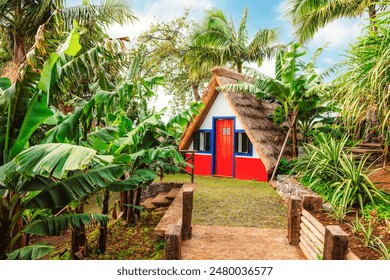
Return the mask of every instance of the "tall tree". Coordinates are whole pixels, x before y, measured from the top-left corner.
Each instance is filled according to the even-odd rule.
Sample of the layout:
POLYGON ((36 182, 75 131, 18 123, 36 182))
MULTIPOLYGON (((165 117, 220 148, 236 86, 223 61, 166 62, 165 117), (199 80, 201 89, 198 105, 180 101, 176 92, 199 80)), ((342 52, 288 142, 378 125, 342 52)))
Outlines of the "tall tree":
POLYGON ((116 23, 122 24, 127 21, 135 18, 132 10, 127 1, 123 0, 106 0, 100 5, 94 5, 89 3, 89 1, 83 1, 83 5, 79 6, 69 7, 65 6, 65 0, 44 0, 40 1, 28 0, 2 0, 0 3, 0 28, 3 36, 9 39, 13 43, 11 44, 13 62, 17 64, 25 60, 27 51, 34 43, 39 26, 46 23, 52 18, 61 16, 64 24, 64 30, 68 30, 73 27, 73 20, 75 20, 82 26, 89 30, 94 30, 93 35, 101 33, 103 29, 111 24, 116 23))
POLYGON ((246 8, 243 13, 241 21, 237 30, 232 20, 228 20, 225 14, 220 10, 209 10, 205 19, 196 26, 191 35, 189 50, 185 56, 184 60, 189 69, 189 77, 194 85, 205 76, 208 75, 212 67, 217 66, 231 65, 241 74, 244 62, 256 62, 260 65, 264 59, 272 57, 278 47, 275 43, 277 38, 277 29, 262 29, 258 31, 254 37, 250 40, 247 28, 248 9, 246 8))
POLYGON ((390 11, 378 13, 376 22, 377 28, 376 32, 372 31, 369 24, 367 24, 365 33, 354 42, 346 53, 345 67, 344 72, 336 78, 336 83, 338 87, 338 99, 341 104, 341 113, 347 129, 352 134, 358 139, 364 136, 363 131, 367 134, 379 134, 385 137, 390 125, 390 112, 389 108, 390 100, 390 31, 390 11), (378 121, 371 126, 371 130, 365 127, 367 116, 372 117, 378 121))
POLYGON ((328 24, 340 18, 353 18, 358 17, 365 13, 367 13, 371 21, 371 29, 376 31, 375 20, 378 11, 388 9, 389 5, 389 0, 288 0, 284 9, 285 15, 292 25, 294 34, 298 37, 300 42, 306 42, 312 38, 318 30, 324 27, 328 24))
POLYGON ((162 88, 166 95, 172 96, 171 111, 175 114, 188 105, 194 99, 191 89, 191 84, 188 80, 188 70, 186 66, 182 61, 182 57, 188 47, 189 34, 191 22, 188 18, 190 11, 186 10, 184 14, 168 22, 160 22, 154 23, 145 31, 138 36, 136 42, 136 47, 130 53, 130 59, 138 61, 138 73, 141 75, 154 76, 159 75, 164 76, 164 85, 162 88))

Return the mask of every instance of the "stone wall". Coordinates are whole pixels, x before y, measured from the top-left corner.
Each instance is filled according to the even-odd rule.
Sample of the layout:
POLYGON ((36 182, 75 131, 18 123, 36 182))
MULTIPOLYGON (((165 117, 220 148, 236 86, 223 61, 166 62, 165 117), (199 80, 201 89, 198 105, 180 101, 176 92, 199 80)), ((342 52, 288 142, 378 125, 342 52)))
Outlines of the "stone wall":
MULTIPOLYGON (((280 196, 281 196, 287 201, 289 197, 294 196, 298 197, 298 198, 302 199, 303 196, 310 196, 319 197, 319 195, 312 191, 302 186, 294 177, 287 175, 278 175, 277 178, 277 186, 276 188, 280 196)), ((329 203, 323 203, 323 208, 327 210, 328 210, 332 209, 329 203)))
POLYGON ((142 188, 141 195, 141 202, 142 202, 148 198, 151 197, 156 197, 159 193, 168 192, 172 189, 177 188, 181 188, 183 185, 183 183, 171 183, 155 182, 144 188, 142 188))
POLYGON ((302 199, 302 195, 315 195, 315 193, 314 192, 303 187, 294 177, 286 175, 278 175, 277 178, 277 190, 280 196, 282 196, 286 201, 289 197, 294 196, 296 196, 302 199))

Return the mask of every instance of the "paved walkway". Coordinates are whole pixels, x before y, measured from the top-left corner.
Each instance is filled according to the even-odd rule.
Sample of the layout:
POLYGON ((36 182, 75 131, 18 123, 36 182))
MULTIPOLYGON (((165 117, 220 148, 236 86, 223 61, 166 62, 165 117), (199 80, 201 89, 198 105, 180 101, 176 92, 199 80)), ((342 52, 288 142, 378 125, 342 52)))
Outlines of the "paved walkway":
POLYGON ((287 244, 286 235, 286 229, 268 229, 248 227, 230 227, 193 225, 193 235, 191 240, 182 241, 182 259, 185 260, 301 260, 305 258, 302 252, 298 246, 292 246, 287 244))

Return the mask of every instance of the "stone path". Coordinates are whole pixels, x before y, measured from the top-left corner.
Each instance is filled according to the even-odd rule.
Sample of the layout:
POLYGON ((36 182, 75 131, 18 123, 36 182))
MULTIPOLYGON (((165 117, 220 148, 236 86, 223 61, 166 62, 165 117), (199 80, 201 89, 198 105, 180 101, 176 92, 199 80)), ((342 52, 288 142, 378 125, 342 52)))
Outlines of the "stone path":
POLYGON ((292 246, 287 244, 286 235, 286 229, 268 229, 245 227, 229 227, 193 225, 193 235, 191 240, 182 241, 182 259, 185 260, 299 260, 306 259, 298 246, 292 246))

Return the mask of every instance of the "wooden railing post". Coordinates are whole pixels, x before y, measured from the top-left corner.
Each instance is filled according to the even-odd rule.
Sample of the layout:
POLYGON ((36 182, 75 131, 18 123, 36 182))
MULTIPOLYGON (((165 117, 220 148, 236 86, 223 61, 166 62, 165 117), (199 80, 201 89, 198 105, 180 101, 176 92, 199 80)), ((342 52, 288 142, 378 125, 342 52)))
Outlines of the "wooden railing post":
POLYGON ((302 205, 303 209, 310 211, 317 210, 321 210, 323 201, 322 197, 321 197, 317 195, 303 195, 302 198, 302 205))
POLYGON ((193 197, 194 189, 192 188, 185 188, 183 191, 183 198, 182 219, 183 224, 182 233, 182 239, 185 240, 191 239, 192 235, 192 222, 193 202, 193 197))
POLYGON ((288 200, 288 230, 287 234, 288 242, 291 245, 298 245, 299 243, 300 231, 300 227, 302 211, 302 205, 301 201, 298 197, 294 196, 290 196, 288 200))
POLYGON ((325 238, 324 245, 323 260, 345 260, 348 252, 349 235, 345 232, 338 226, 334 225, 329 225, 325 227, 325 238))
POLYGON ((165 244, 165 256, 164 256, 166 260, 180 260, 181 258, 181 230, 182 226, 180 223, 179 225, 175 224, 169 224, 167 227, 164 238, 165 244))
POLYGON ((194 183, 194 153, 192 153, 191 158, 191 162, 192 166, 191 171, 191 183, 194 183))

